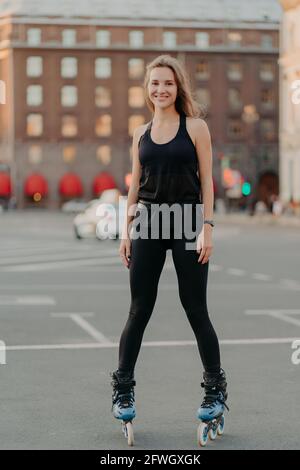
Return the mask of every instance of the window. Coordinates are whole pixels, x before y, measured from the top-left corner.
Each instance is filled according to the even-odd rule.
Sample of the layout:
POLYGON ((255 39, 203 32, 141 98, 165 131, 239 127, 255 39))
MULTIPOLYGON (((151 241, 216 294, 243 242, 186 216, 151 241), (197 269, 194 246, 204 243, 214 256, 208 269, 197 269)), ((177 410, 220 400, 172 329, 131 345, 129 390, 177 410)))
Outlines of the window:
POLYGON ((144 61, 143 59, 135 58, 131 58, 128 62, 128 74, 130 79, 142 79, 144 74, 144 61))
POLYGON ((274 65, 270 62, 262 62, 260 65, 260 76, 261 80, 266 81, 273 81, 274 79, 274 65))
POLYGON ((163 33, 163 46, 166 48, 172 48, 176 47, 177 43, 176 32, 166 31, 164 32, 163 33))
POLYGON ((238 81, 242 79, 242 64, 239 62, 230 62, 228 63, 227 74, 228 78, 233 81, 238 81))
POLYGON ((261 37, 261 44, 262 48, 267 49, 272 48, 273 46, 272 36, 271 35, 263 34, 261 37))
POLYGON ((27 41, 28 45, 33 45, 31 46, 39 45, 41 42, 41 29, 39 28, 29 28, 27 31, 27 41))
POLYGON ((136 128, 141 125, 144 124, 145 120, 144 116, 142 115, 133 115, 129 117, 128 124, 128 130, 129 136, 131 136, 132 138, 135 128, 136 128))
POLYGON ((73 137, 77 135, 78 128, 77 127, 77 118, 74 116, 68 115, 66 115, 62 117, 61 128, 61 132, 64 137, 73 137))
POLYGON ((97 160, 104 164, 104 165, 108 165, 111 161, 111 147, 108 145, 102 145, 97 148, 96 156, 97 160))
POLYGON ((27 105, 30 106, 38 106, 42 104, 42 86, 40 85, 31 85, 27 87, 27 105))
POLYGON ((205 110, 206 112, 210 105, 210 93, 208 89, 202 88, 198 88, 196 91, 196 96, 197 102, 205 108, 204 110, 205 110))
POLYGON ((26 67, 26 71, 27 77, 39 77, 42 75, 43 71, 43 64, 42 57, 34 56, 29 56, 31 57, 27 57, 26 67))
POLYGON ((267 140, 273 140, 275 136, 275 128, 273 120, 269 119, 261 119, 260 123, 261 129, 261 133, 263 138, 267 140))
POLYGON ((77 87, 75 86, 71 86, 67 85, 69 86, 63 86, 61 89, 61 105, 67 107, 76 106, 78 101, 77 91, 77 87))
POLYGON ((111 106, 111 93, 110 89, 107 88, 102 86, 97 86, 95 90, 95 105, 98 107, 107 107, 111 106))
POLYGON ((241 138, 243 133, 242 130, 242 122, 241 124, 240 120, 234 120, 232 119, 228 121, 228 130, 227 128, 228 137, 233 138, 241 138))
POLYGON ((210 74, 209 65, 207 61, 202 60, 197 64, 196 65, 196 79, 201 80, 205 80, 209 79, 210 74))
POLYGON ((230 109, 235 110, 239 110, 242 106, 241 95, 240 90, 233 88, 229 88, 228 93, 228 100, 230 109))
POLYGON ((238 32, 229 32, 227 35, 227 42, 229 46, 236 47, 241 45, 242 39, 242 35, 238 32))
POLYGON ((144 35, 143 31, 130 31, 129 34, 129 44, 131 47, 135 47, 138 48, 143 47, 144 43, 144 35))
POLYGON ((32 113, 27 116, 27 135, 31 137, 35 137, 41 135, 43 131, 43 118, 41 114, 36 113, 32 113))
POLYGON ((261 103, 262 109, 267 110, 273 110, 275 106, 274 95, 274 94, 273 90, 269 89, 264 89, 262 90, 261 91, 261 103))
POLYGON ((95 134, 100 137, 104 137, 112 135, 111 134, 111 116, 107 114, 106 115, 102 115, 96 118, 95 127, 95 134))
POLYGON ((73 57, 66 57, 61 60, 61 76, 64 78, 75 78, 77 75, 77 59, 73 57))
POLYGON ((63 149, 63 159, 65 163, 70 163, 74 161, 76 156, 76 147, 74 146, 65 146, 63 149))
POLYGON ((143 107, 145 103, 144 96, 144 91, 142 87, 130 87, 128 91, 128 102, 129 106, 134 107, 143 107))
POLYGON ((96 33, 96 46, 100 48, 102 47, 104 48, 109 47, 111 39, 111 36, 110 31, 106 30, 97 30, 96 33))
POLYGON ((28 160, 30 164, 39 164, 42 160, 42 147, 39 145, 30 145, 28 151, 28 160))
POLYGON ((97 58, 95 61, 95 77, 98 78, 107 78, 111 77, 111 59, 109 58, 97 58))
POLYGON ((76 30, 72 29, 64 29, 62 32, 62 44, 65 46, 74 46, 76 43, 76 30))
POLYGON ((199 49, 204 49, 209 47, 209 33, 205 32, 197 32, 195 37, 195 41, 196 45, 199 49))

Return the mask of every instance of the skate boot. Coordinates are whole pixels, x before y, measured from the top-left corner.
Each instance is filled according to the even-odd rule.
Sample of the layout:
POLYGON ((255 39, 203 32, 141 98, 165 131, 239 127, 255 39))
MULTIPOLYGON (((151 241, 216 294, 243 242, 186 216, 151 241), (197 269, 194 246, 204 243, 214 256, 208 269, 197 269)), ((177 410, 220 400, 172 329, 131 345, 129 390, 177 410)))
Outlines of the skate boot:
POLYGON ((205 446, 209 436, 213 441, 217 435, 222 435, 224 431, 225 420, 223 415, 225 407, 229 410, 229 409, 225 402, 228 398, 226 377, 223 369, 220 369, 220 373, 214 373, 204 372, 203 376, 204 382, 201 383, 201 387, 205 388, 205 396, 201 405, 197 412, 197 417, 203 422, 199 424, 198 433, 198 442, 201 446, 205 446))
POLYGON ((134 445, 134 438, 132 422, 136 415, 134 386, 136 385, 133 374, 120 374, 118 370, 110 374, 113 379, 111 383, 113 387, 112 404, 112 410, 114 417, 122 421, 122 431, 127 439, 129 447, 134 445))
POLYGON ((125 421, 129 421, 135 418, 136 413, 135 406, 135 399, 134 388, 133 388, 136 384, 133 375, 121 375, 117 370, 110 375, 114 380, 110 383, 113 387, 112 404, 112 410, 114 417, 118 419, 122 419, 125 421))

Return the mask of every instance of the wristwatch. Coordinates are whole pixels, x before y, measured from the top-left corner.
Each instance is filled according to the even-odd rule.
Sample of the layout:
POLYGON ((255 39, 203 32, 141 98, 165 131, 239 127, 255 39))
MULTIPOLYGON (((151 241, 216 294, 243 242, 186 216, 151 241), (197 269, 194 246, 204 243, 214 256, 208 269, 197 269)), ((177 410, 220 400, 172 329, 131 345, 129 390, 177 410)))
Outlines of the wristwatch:
POLYGON ((210 224, 213 228, 215 224, 214 224, 213 220, 205 219, 203 222, 204 225, 205 223, 210 224))

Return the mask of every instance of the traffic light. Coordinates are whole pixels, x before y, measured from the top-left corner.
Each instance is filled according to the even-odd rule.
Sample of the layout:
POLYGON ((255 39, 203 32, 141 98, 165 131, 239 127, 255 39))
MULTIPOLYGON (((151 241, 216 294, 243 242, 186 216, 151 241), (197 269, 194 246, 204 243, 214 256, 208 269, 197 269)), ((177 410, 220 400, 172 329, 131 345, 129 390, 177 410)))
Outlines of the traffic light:
POLYGON ((249 182, 245 181, 244 181, 242 185, 242 192, 243 196, 249 196, 251 193, 251 184, 249 182))

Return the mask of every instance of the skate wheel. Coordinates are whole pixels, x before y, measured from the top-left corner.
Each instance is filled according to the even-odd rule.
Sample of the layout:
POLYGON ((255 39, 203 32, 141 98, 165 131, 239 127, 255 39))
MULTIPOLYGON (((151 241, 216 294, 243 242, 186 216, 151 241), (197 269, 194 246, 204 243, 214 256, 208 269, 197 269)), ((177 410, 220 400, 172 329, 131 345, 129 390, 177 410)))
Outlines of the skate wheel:
POLYGON ((223 414, 217 428, 217 433, 218 435, 222 435, 224 431, 225 423, 225 418, 223 414))
POLYGON ((134 438, 133 427, 131 422, 127 422, 124 424, 125 432, 125 436, 127 439, 129 447, 134 445, 134 438))
POLYGON ((208 424, 201 422, 198 428, 197 434, 198 444, 203 447, 206 445, 208 438, 208 424))
POLYGON ((212 425, 210 426, 212 426, 209 430, 209 436, 211 440, 215 440, 217 436, 217 428, 216 423, 212 423, 212 425))

